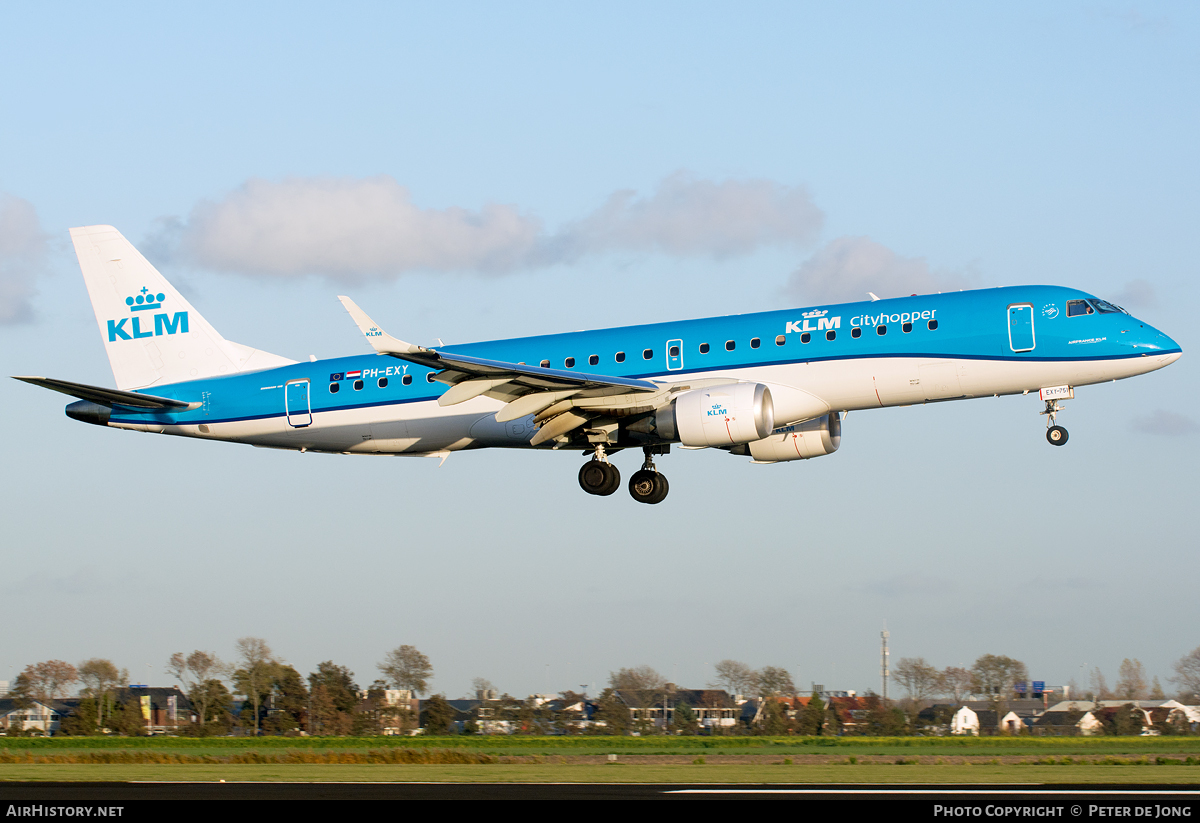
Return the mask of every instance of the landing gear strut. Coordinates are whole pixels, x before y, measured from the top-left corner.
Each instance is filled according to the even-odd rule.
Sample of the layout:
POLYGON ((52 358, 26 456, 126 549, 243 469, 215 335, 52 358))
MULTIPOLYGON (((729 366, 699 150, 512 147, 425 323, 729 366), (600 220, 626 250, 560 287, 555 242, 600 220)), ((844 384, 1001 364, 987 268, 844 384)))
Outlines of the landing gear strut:
POLYGON ((1057 413, 1063 410, 1057 400, 1045 400, 1046 407, 1044 411, 1039 414, 1047 415, 1047 429, 1046 438, 1049 443, 1056 446, 1061 446, 1066 444, 1068 440, 1068 432, 1064 427, 1057 425, 1055 421, 1057 413))
POLYGON ((581 487, 587 493, 600 496, 611 495, 620 485, 621 480, 619 472, 615 466, 608 462, 603 445, 597 445, 592 459, 581 467, 578 476, 578 480, 581 487))
POLYGON ((662 501, 668 495, 669 485, 664 475, 660 474, 654 466, 651 448, 644 448, 645 461, 641 469, 633 474, 628 484, 629 492, 635 501, 650 504, 656 504, 662 501))

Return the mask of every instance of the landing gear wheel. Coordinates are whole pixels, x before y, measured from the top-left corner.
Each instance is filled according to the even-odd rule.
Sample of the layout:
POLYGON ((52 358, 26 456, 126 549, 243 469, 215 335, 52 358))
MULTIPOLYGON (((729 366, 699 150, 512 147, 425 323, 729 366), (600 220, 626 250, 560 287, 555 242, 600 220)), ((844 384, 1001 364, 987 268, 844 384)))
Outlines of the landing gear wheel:
POLYGON ((629 492, 635 501, 650 504, 656 504, 662 501, 668 495, 669 485, 665 477, 657 472, 643 469, 635 473, 630 479, 628 484, 629 492))
POLYGON ((1056 446, 1061 446, 1066 444, 1068 440, 1068 431, 1063 427, 1055 425, 1049 428, 1047 431, 1046 437, 1049 443, 1056 446))
POLYGON ((592 460, 582 466, 578 475, 579 484, 584 491, 590 494, 601 496, 611 495, 620 485, 620 475, 616 467, 606 461, 592 460))

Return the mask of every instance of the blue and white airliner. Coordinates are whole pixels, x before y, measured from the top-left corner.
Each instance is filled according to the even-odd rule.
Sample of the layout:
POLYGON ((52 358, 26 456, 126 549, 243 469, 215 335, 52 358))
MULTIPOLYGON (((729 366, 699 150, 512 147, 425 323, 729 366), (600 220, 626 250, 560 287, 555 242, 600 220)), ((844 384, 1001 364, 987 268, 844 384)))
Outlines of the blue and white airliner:
POLYGON ((622 481, 609 457, 622 449, 641 448, 645 461, 627 483, 638 502, 659 503, 667 496, 668 484, 653 462, 672 447, 720 449, 762 464, 831 455, 840 445, 843 417, 848 411, 990 396, 1035 393, 1043 403, 1049 443, 1062 447, 1068 434, 1055 418, 1077 387, 1140 375, 1170 365, 1183 353, 1176 341, 1113 304, 1077 290, 1054 286, 1020 286, 869 301, 437 347, 415 345, 386 334, 348 297, 339 298, 374 352, 301 363, 224 339, 117 230, 107 225, 70 230, 117 385, 117 390, 40 377, 15 378, 79 398, 65 408, 70 418, 102 426, 311 452, 433 456, 486 447, 580 450, 589 458, 579 470, 578 483, 591 495, 611 495, 622 481))

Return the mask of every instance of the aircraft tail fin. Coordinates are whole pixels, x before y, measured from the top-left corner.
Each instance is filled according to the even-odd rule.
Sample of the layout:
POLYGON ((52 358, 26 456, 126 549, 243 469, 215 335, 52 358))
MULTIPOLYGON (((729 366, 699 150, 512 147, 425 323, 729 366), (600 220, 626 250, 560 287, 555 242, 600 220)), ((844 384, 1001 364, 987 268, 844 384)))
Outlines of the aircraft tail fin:
POLYGON ((70 229, 71 236, 118 388, 122 391, 293 363, 294 361, 225 340, 155 268, 112 226, 92 226, 70 229))

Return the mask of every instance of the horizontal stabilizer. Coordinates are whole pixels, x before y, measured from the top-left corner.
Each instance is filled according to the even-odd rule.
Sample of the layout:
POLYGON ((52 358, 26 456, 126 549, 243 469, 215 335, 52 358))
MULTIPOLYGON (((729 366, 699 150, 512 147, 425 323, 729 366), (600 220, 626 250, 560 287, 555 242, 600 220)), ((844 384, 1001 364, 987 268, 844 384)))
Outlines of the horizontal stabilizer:
POLYGON ((113 389, 98 387, 36 376, 13 376, 18 380, 45 388, 84 400, 107 406, 119 406, 147 410, 180 411, 198 407, 202 404, 113 389))

